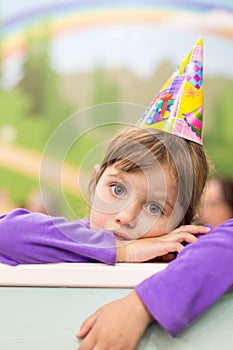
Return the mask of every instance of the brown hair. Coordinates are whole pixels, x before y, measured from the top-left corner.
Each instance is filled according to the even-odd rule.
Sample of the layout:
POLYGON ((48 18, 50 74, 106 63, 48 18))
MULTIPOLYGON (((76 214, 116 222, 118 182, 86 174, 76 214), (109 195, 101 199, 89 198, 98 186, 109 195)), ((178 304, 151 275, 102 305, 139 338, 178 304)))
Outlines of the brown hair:
POLYGON ((224 195, 224 198, 227 204, 231 207, 232 212, 233 214, 233 182, 230 178, 224 177, 226 178, 219 178, 218 180, 220 183, 221 184, 224 195))
POLYGON ((190 224, 194 217, 208 174, 208 163, 202 146, 196 143, 181 138, 162 131, 134 126, 129 126, 117 133, 108 146, 95 178, 90 184, 90 192, 93 193, 96 185, 107 167, 114 164, 120 169, 127 172, 133 172, 144 169, 150 168, 158 162, 162 165, 167 164, 175 177, 178 187, 178 199, 179 203, 184 210, 184 215, 182 221, 178 224, 190 224))

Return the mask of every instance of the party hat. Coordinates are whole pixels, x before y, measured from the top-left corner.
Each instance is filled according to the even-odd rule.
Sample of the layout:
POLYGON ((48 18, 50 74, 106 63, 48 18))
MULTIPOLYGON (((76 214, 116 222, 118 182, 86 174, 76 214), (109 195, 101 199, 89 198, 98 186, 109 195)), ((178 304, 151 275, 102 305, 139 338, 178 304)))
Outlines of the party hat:
POLYGON ((162 130, 189 140, 202 144, 202 130, 203 108, 203 40, 201 37, 194 47, 164 85, 160 91, 155 97, 140 119, 137 124, 140 126, 162 130))

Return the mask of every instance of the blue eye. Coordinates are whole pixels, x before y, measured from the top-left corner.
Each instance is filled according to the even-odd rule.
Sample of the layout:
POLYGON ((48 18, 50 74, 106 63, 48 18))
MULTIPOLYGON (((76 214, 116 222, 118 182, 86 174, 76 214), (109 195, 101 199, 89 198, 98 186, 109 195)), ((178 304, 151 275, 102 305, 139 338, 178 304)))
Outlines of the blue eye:
POLYGON ((152 214, 154 215, 161 214, 163 210, 162 209, 158 204, 153 202, 154 203, 150 203, 146 204, 145 208, 152 214))
POLYGON ((113 184, 115 185, 111 185, 111 189, 113 194, 118 197, 124 197, 126 193, 126 190, 124 186, 119 184, 113 184))

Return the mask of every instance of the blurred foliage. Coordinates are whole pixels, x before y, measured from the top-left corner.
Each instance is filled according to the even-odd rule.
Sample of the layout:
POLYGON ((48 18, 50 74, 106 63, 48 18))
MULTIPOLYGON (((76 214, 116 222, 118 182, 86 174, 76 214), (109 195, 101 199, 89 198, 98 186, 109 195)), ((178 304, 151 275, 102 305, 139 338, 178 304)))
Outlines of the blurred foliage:
POLYGON ((233 157, 232 153, 233 145, 233 106, 232 102, 233 92, 233 81, 218 77, 220 78, 211 79, 206 85, 206 91, 208 91, 209 103, 207 111, 206 131, 204 138, 204 143, 206 150, 216 169, 217 173, 233 178, 233 157))
POLYGON ((28 117, 38 118, 42 118, 46 119, 47 131, 48 129, 49 135, 59 123, 63 121, 66 116, 68 116, 74 112, 74 108, 65 101, 59 89, 58 76, 51 67, 50 52, 50 44, 49 23, 45 22, 43 35, 38 39, 35 40, 33 32, 28 30, 27 35, 26 48, 26 52, 22 69, 23 69, 23 78, 18 87, 25 95, 30 97, 31 101, 31 107, 28 113, 28 117))
POLYGON ((38 188, 38 179, 24 178, 26 177, 20 174, 17 174, 13 171, 0 167, 1 179, 1 188, 3 188, 3 186, 9 190, 11 194, 11 198, 12 202, 17 203, 18 206, 23 207, 25 206, 25 203, 26 199, 34 189, 38 188))
POLYGON ((99 68, 94 71, 93 76, 93 89, 92 98, 93 105, 96 105, 104 103, 113 102, 118 102, 120 94, 119 93, 119 88, 116 82, 117 81, 110 80, 108 77, 107 72, 103 69, 99 68))

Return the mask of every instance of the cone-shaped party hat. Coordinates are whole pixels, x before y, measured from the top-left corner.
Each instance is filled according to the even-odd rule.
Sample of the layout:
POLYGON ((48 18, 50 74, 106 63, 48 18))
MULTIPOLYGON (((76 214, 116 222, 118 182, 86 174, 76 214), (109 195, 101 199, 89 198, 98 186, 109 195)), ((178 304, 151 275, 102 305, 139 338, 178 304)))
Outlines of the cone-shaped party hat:
POLYGON ((137 124, 140 126, 158 129, 195 142, 201 144, 202 144, 202 129, 203 107, 203 40, 201 37, 194 47, 175 71, 156 96, 146 110, 140 119, 137 124))

